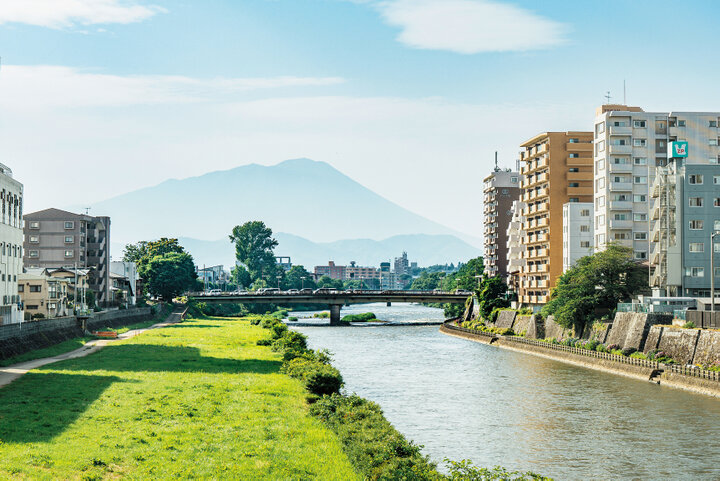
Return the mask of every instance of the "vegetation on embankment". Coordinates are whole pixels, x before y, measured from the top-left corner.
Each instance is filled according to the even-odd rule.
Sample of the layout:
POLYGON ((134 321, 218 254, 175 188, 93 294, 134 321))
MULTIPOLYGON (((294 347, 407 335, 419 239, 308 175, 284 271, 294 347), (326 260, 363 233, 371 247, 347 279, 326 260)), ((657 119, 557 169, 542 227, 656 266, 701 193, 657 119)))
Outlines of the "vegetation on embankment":
POLYGON ((341 320, 344 322, 364 322, 377 321, 376 315, 370 312, 370 313, 351 314, 344 316, 341 320))
POLYGON ((136 479, 359 479, 336 436, 308 413, 302 383, 280 372, 282 356, 256 343, 266 332, 243 321, 208 319, 192 320, 162 329, 152 330, 130 340, 117 342, 90 356, 53 364, 31 372, 0 390, 0 479, 102 479, 126 477, 136 479))

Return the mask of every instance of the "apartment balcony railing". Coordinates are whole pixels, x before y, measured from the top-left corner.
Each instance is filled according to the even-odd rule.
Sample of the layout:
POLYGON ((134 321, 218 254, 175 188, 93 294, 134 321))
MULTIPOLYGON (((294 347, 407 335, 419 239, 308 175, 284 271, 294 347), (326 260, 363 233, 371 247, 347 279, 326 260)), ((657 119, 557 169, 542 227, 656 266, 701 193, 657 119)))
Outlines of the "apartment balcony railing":
POLYGON ((632 210, 633 208, 633 203, 630 201, 610 201, 610 209, 613 210, 632 210))
POLYGON ((633 170, 633 165, 629 163, 624 164, 620 164, 610 163, 608 169, 610 173, 631 173, 633 170))
POLYGON ((630 182, 610 182, 610 191, 615 192, 632 192, 632 188, 633 184, 630 182))
POLYGON ((632 146, 630 145, 622 145, 610 144, 609 149, 609 153, 611 154, 628 155, 632 154, 632 146))
POLYGON ((632 229, 633 225, 633 221, 631 220, 625 220, 611 219, 610 222, 610 228, 613 229, 632 229))

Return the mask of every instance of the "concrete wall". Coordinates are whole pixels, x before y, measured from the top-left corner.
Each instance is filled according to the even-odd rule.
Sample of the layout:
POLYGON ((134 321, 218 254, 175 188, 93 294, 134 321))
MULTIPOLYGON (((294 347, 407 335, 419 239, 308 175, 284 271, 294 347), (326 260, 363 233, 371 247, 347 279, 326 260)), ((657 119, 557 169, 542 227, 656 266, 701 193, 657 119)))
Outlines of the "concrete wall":
POLYGON ((550 339, 548 338, 562 339, 566 337, 567 330, 558 324, 554 320, 554 316, 549 316, 545 319, 544 326, 545 334, 545 338, 550 339))
POLYGON ((683 364, 690 364, 708 366, 715 364, 720 364, 720 332, 695 329, 686 329, 668 326, 653 326, 650 330, 644 349, 645 353, 655 349, 663 351, 670 357, 683 364))
POLYGON ((496 327, 501 328, 512 328, 517 314, 517 312, 512 310, 505 311, 500 311, 497 318, 495 323, 496 327))

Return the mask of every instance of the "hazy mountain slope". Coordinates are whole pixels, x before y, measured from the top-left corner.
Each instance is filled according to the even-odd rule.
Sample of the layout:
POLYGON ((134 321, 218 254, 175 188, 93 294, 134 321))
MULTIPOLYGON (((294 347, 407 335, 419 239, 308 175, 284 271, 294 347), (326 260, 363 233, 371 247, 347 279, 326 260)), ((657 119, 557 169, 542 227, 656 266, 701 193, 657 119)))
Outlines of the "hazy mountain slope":
MULTIPOLYGON (((307 159, 295 159, 269 167, 252 164, 225 171, 220 171, 182 180, 169 180, 153 187, 146 188, 93 204, 91 212, 95 215, 107 215, 112 217, 112 238, 119 243, 166 236, 212 239, 224 238, 234 226, 250 220, 262 220, 276 232, 288 232, 318 242, 341 239, 368 238, 380 239, 407 234, 460 234, 400 207, 366 188, 338 171, 328 164, 307 159)), ((470 241, 477 245, 477 238, 470 241)))

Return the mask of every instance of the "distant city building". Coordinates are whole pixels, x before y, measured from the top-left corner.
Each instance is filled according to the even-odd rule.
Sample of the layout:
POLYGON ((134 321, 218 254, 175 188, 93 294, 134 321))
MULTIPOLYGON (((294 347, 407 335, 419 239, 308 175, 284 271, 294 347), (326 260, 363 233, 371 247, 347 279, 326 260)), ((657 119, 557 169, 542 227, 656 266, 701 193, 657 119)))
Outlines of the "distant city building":
POLYGON ((357 266, 355 261, 351 261, 350 265, 345 267, 345 275, 344 280, 361 280, 380 279, 380 272, 378 268, 372 267, 365 267, 357 266))
POLYGON ((208 266, 202 267, 196 266, 196 272, 199 280, 205 285, 209 284, 216 285, 222 283, 227 282, 228 276, 224 269, 224 265, 218 265, 214 266, 208 266))
POLYGON ((395 276, 391 269, 391 262, 381 262, 380 267, 380 289, 395 289, 395 276))
POLYGON ((522 229, 525 219, 523 214, 526 204, 519 200, 515 200, 512 205, 512 216, 506 232, 507 241, 506 245, 507 249, 507 262, 506 267, 508 289, 516 294, 519 292, 520 276, 526 263, 525 255, 526 247, 524 242, 522 229))
POLYGON ((92 269, 90 276, 90 287, 96 294, 98 302, 102 304, 110 302, 111 298, 110 273, 110 218, 78 214, 52 208, 25 215, 24 265, 29 268, 87 268, 92 269))
POLYGON ((136 264, 134 262, 112 261, 110 269, 113 276, 113 290, 120 289, 124 292, 124 298, 131 306, 136 304, 137 300, 137 285, 138 277, 136 264), (127 281, 122 281, 122 278, 126 279, 127 281))
MULTIPOLYGON (((720 287, 720 262, 715 262, 715 272, 711 271, 710 257, 720 253, 720 235, 711 246, 711 233, 720 231, 720 165, 685 164, 684 159, 678 158, 669 162, 667 167, 657 167, 655 179, 651 192, 652 202, 650 240, 650 284, 654 296, 709 298, 711 278, 714 274, 716 286, 720 287)), ((688 151, 692 152, 692 144, 688 144, 688 151)))
POLYGON ((18 290, 23 303, 27 320, 36 319, 47 319, 71 315, 73 310, 68 307, 68 293, 71 279, 63 277, 53 277, 46 268, 29 268, 26 272, 18 275, 18 290))
POLYGON ((563 207, 563 273, 569 269, 581 258, 593 254, 593 243, 594 231, 593 227, 594 219, 592 202, 584 202, 580 203, 566 203, 563 207))
POLYGON ((603 105, 596 110, 594 138, 595 162, 595 192, 594 196, 596 219, 594 231, 595 237, 595 250, 602 250, 606 244, 612 242, 632 248, 636 260, 643 261, 649 259, 650 245, 650 187, 654 181, 657 168, 666 166, 668 162, 667 149, 669 141, 688 141, 690 146, 686 164, 717 164, 720 155, 718 123, 720 119, 720 113, 692 112, 644 112, 641 108, 624 105, 603 105))
POLYGON ((289 256, 276 256, 276 262, 282 267, 285 272, 287 272, 292 268, 292 264, 291 259, 289 256))
POLYGON ((507 275, 507 232, 513 213, 512 208, 513 202, 517 200, 520 194, 519 172, 503 171, 497 169, 484 180, 484 262, 485 274, 491 277, 500 276, 505 279, 507 275))
POLYGON ((23 271, 22 253, 23 235, 22 221, 23 217, 23 185, 13 178, 11 169, 0 163, 0 203, 2 203, 2 215, 0 225, 0 243, 2 247, 0 254, 1 281, 0 288, 0 324, 9 324, 23 322, 23 313, 20 307, 21 300, 18 294, 18 277, 23 271))
POLYGON ((520 275, 520 280, 518 301, 521 305, 538 307, 548 302, 551 290, 563 268, 563 240, 562 231, 563 207, 565 203, 592 202, 593 196, 592 181, 593 177, 592 132, 546 132, 538 135, 523 143, 521 153, 522 201, 526 203, 523 213, 525 220, 522 230, 526 250, 524 254, 527 261, 520 275))
POLYGON ((336 265, 334 261, 329 261, 327 266, 315 266, 314 271, 314 276, 316 280, 324 276, 330 277, 331 279, 344 280, 346 276, 346 266, 340 266, 336 265))
POLYGON ((409 273, 410 264, 408 259, 407 252, 403 252, 401 256, 394 259, 394 272, 397 277, 401 275, 405 275, 409 273))

